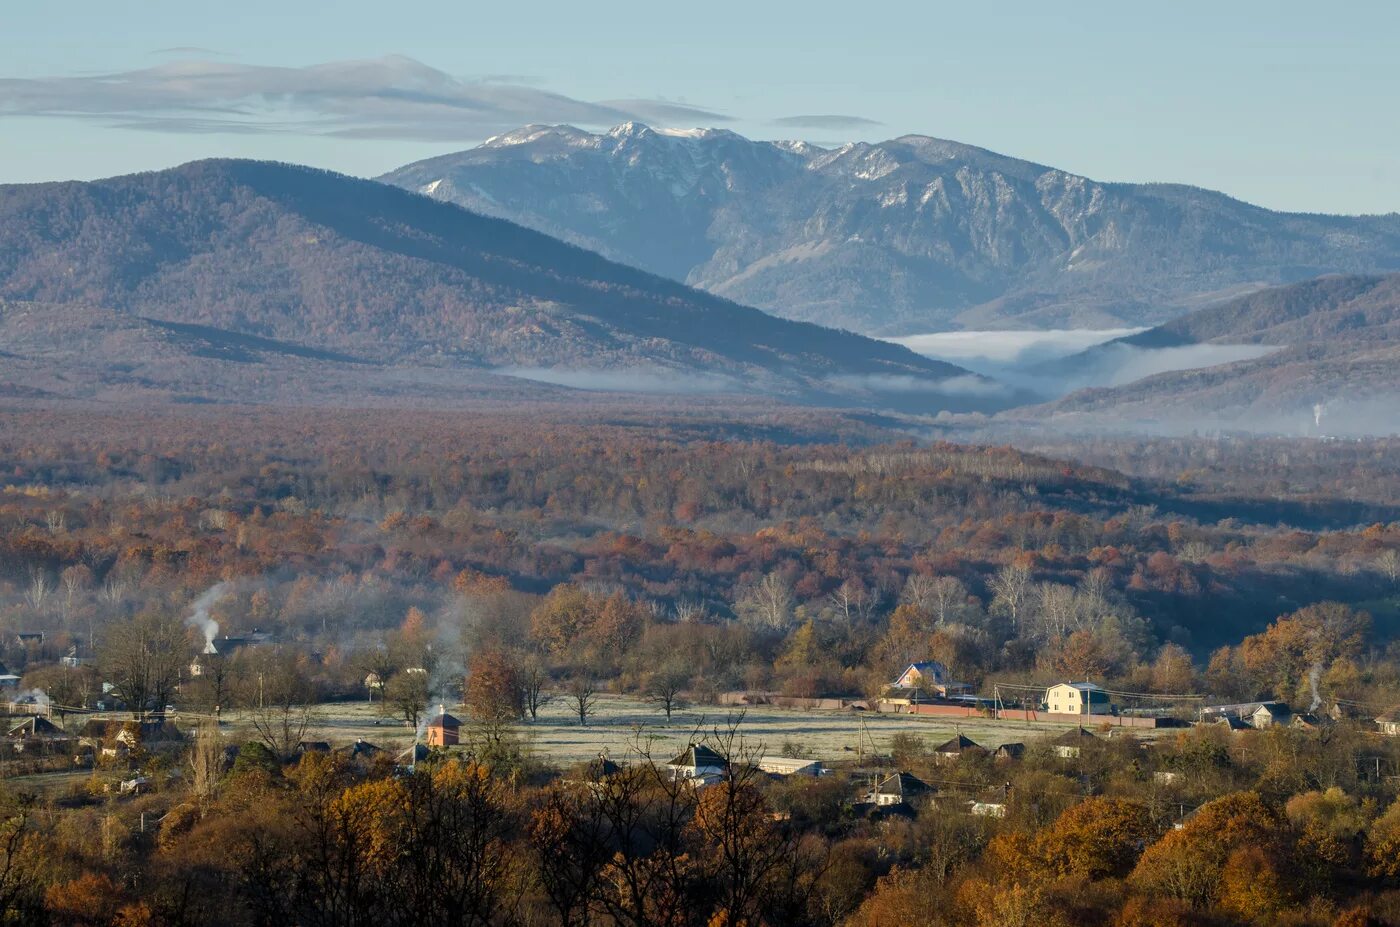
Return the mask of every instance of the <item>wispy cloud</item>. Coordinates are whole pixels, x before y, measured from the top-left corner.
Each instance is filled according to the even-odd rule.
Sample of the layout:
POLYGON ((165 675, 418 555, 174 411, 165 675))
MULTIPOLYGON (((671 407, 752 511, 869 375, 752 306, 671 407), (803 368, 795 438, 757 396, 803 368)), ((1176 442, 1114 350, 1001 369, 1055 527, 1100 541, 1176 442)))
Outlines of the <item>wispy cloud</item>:
POLYGON ((790 128, 830 130, 851 130, 881 126, 880 122, 859 116, 832 114, 813 114, 783 117, 772 120, 772 124, 790 128))
POLYGON ((0 78, 0 114, 93 120, 116 127, 175 133, 294 133, 353 138, 437 141, 472 141, 530 123, 561 122, 584 126, 604 126, 634 120, 689 126, 728 120, 722 114, 672 101, 642 99, 590 102, 499 78, 462 79, 403 56, 335 62, 303 67, 276 67, 210 60, 207 55, 199 59, 173 61, 148 68, 105 74, 28 79, 0 78))

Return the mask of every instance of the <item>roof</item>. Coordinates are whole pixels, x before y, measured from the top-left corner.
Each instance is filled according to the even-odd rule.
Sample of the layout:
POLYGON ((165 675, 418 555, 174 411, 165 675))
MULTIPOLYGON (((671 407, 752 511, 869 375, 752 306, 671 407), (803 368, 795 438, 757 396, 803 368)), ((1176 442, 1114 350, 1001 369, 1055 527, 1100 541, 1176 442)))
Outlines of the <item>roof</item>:
POLYGON ((1025 744, 1020 742, 1012 742, 1010 743, 1005 743, 996 748, 995 755, 1015 758, 1023 755, 1025 751, 1025 744))
POLYGON ((1395 723, 1400 722, 1400 705, 1380 714, 1375 720, 1379 723, 1395 723))
POLYGON ((722 756, 712 749, 702 744, 691 744, 687 749, 670 761, 669 765, 673 767, 679 767, 700 768, 704 767, 721 768, 727 767, 727 762, 722 756))
POLYGON ((1058 745, 1077 745, 1081 743, 1085 740, 1097 740, 1097 736, 1082 726, 1077 727, 1063 733, 1052 742, 1058 745))
POLYGON ((444 711, 428 722, 428 727, 437 727, 441 728, 448 727, 460 727, 461 723, 458 719, 444 711))
POLYGON ((1202 715, 1210 715, 1233 714, 1238 716, 1251 715, 1258 711, 1260 707, 1271 706, 1272 713, 1276 713, 1281 709, 1284 713, 1289 710, 1286 702, 1262 700, 1250 702, 1207 706, 1199 710, 1202 715))
POLYGON ((114 731, 120 729, 122 722, 118 721, 99 719, 87 719, 78 730, 79 736, 91 738, 104 738, 114 731))
POLYGON ((382 752, 381 748, 371 743, 361 740, 357 740, 354 744, 339 748, 334 752, 350 756, 353 758, 373 755, 382 752))
POLYGON ((313 752, 322 753, 328 753, 331 749, 329 742, 325 741, 300 741, 297 746, 297 751, 301 753, 313 752))
POLYGON ((6 736, 13 737, 61 737, 66 736, 65 732, 46 718, 35 716, 25 720, 10 730, 6 736))
POLYGON ((1251 726, 1236 715, 1230 714, 1221 717, 1213 723, 1226 725, 1230 730, 1249 730, 1251 726))
POLYGON ((910 664, 898 674, 901 679, 912 670, 917 671, 920 676, 932 677, 935 682, 941 682, 947 674, 946 667, 940 662, 932 660, 926 661, 917 661, 910 664))
POLYGON ((788 774, 824 765, 818 759, 795 757, 765 756, 758 761, 758 768, 766 772, 780 774, 788 774))
POLYGON ((962 753, 969 751, 986 752, 983 747, 959 732, 954 738, 935 748, 933 752, 940 754, 962 753))
POLYGON ((909 773, 902 771, 877 781, 871 791, 875 795, 898 795, 902 797, 917 795, 928 791, 932 788, 925 782, 909 773))
POLYGON ((616 774, 621 771, 621 766, 607 758, 605 754, 600 754, 599 756, 583 764, 580 768, 581 775, 588 781, 599 782, 616 774))

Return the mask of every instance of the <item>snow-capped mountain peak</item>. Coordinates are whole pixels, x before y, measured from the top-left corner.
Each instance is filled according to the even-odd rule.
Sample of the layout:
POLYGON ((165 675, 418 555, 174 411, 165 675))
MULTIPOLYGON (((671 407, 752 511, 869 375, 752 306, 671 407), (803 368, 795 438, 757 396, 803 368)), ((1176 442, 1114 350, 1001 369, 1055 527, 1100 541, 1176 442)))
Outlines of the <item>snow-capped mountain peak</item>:
POLYGON ((1343 218, 1277 214, 1192 187, 1106 183, 954 141, 919 135, 826 148, 802 141, 754 141, 724 129, 657 128, 630 121, 598 135, 570 126, 530 126, 497 136, 477 148, 404 167, 384 180, 546 232, 613 258, 783 315, 875 333, 939 330, 955 324, 985 327, 1118 327, 1155 324, 1222 291, 1332 272, 1364 273, 1400 268, 1400 216, 1343 218))

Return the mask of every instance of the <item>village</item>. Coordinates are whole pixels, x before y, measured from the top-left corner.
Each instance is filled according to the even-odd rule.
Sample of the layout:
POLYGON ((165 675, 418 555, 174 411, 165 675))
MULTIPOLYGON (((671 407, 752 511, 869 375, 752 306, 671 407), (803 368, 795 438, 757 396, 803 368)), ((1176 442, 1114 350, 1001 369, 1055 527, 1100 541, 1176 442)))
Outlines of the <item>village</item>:
MULTIPOLYGON (((653 703, 626 695, 599 694, 584 724, 562 699, 548 698, 538 717, 513 726, 533 767, 592 782, 629 764, 648 763, 666 777, 702 789, 727 780, 731 764, 742 761, 773 780, 840 776, 849 783, 848 804, 854 812, 878 817, 930 807, 989 817, 1005 816, 1010 786, 1005 769, 1035 751, 1071 765, 1090 752, 1149 767, 1155 744, 1193 728, 1237 739, 1273 729, 1314 734, 1340 728, 1380 738, 1400 738, 1400 708, 1369 718, 1355 707, 1336 701, 1324 710, 1295 711, 1281 700, 1212 705, 1199 698, 1171 700, 1116 692, 1089 681, 1067 681, 1041 688, 1003 682, 981 696, 953 678, 937 660, 911 663, 874 699, 842 698, 803 699, 763 692, 724 692, 709 705, 678 701, 674 713, 662 719, 653 703), (722 753, 712 746, 724 731, 730 748, 722 753)), ((335 755, 355 765, 401 775, 421 765, 474 756, 474 723, 461 705, 426 705, 423 720, 411 730, 369 702, 328 702, 306 707, 297 740, 278 752, 246 710, 212 714, 181 710, 179 703, 134 713, 106 687, 91 707, 59 704, 40 691, 19 692, 19 676, 0 672, 7 718, 0 754, 4 776, 39 792, 78 788, 131 797, 181 785, 194 739, 213 735, 221 745, 223 767, 232 769, 247 749, 293 764, 304 754, 335 755)), ((1182 775, 1168 763, 1150 771, 1154 785, 1169 789, 1182 775)), ((1394 750, 1376 750, 1374 773, 1396 775, 1394 750)), ((225 653, 267 643, 266 637, 221 640, 225 653)), ((210 666, 208 652, 190 664, 195 677, 210 666)))

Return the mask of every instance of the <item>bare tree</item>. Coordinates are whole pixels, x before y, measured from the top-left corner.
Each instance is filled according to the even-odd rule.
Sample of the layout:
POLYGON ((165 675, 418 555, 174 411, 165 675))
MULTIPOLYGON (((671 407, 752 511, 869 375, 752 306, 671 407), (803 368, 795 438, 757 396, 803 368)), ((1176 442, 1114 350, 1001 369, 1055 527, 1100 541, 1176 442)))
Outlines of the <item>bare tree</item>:
POLYGON ((993 607, 1004 613, 1011 623, 1013 632, 1019 633, 1024 616, 1031 594, 1031 573, 1028 567, 1018 564, 1011 564, 1002 568, 988 583, 994 595, 993 607))
POLYGON ((748 588, 736 603, 736 609, 741 619, 757 627, 770 630, 782 630, 790 625, 792 618, 794 599, 790 584, 778 573, 770 572, 759 581, 748 588))
POLYGON ((646 699, 664 712, 667 722, 671 720, 673 712, 685 707, 683 691, 690 681, 689 673, 680 665, 670 664, 648 675, 644 688, 646 699))
POLYGON ((53 588, 52 582, 47 572, 38 567, 29 567, 29 583, 26 589, 25 598, 32 608, 37 611, 43 609, 53 588))
POLYGON ((102 646, 98 662, 117 694, 137 716, 149 708, 161 709, 166 705, 174 691, 182 669, 188 660, 190 648, 185 628, 178 618, 151 613, 147 613, 110 627, 102 646))
POLYGON ((957 577, 947 576, 940 576, 933 579, 930 584, 929 595, 930 612, 934 617, 937 625, 941 626, 958 620, 966 607, 969 593, 965 585, 957 577))
POLYGON ((383 708, 386 714, 403 720, 416 731, 428 707, 431 697, 428 673, 416 667, 401 671, 390 677, 383 687, 383 708))
POLYGON ((550 682, 550 675, 542 660, 537 657, 531 657, 523 663, 520 673, 520 682, 525 710, 531 721, 537 721, 540 711, 552 701, 553 697, 545 691, 550 682))
POLYGON ((261 741, 273 754, 284 759, 291 757, 310 726, 315 693, 314 688, 291 652, 270 650, 259 655, 246 682, 252 691, 245 697, 251 722, 261 741))
POLYGON ((90 586, 92 581, 92 574, 90 569, 81 563, 66 567, 60 574, 60 578, 64 591, 64 599, 63 608, 65 616, 71 614, 77 594, 90 586))
POLYGON ((900 597, 901 604, 906 604, 925 612, 933 613, 934 587, 937 578, 915 572, 908 577, 900 597))
POLYGON ((568 697, 571 707, 581 726, 586 726, 589 717, 594 713, 598 699, 597 683, 590 674, 582 673, 576 675, 570 680, 567 691, 568 697))
POLYGON ((1400 577, 1400 552, 1394 549, 1387 549, 1376 558, 1376 566, 1389 580, 1394 585, 1400 577))

